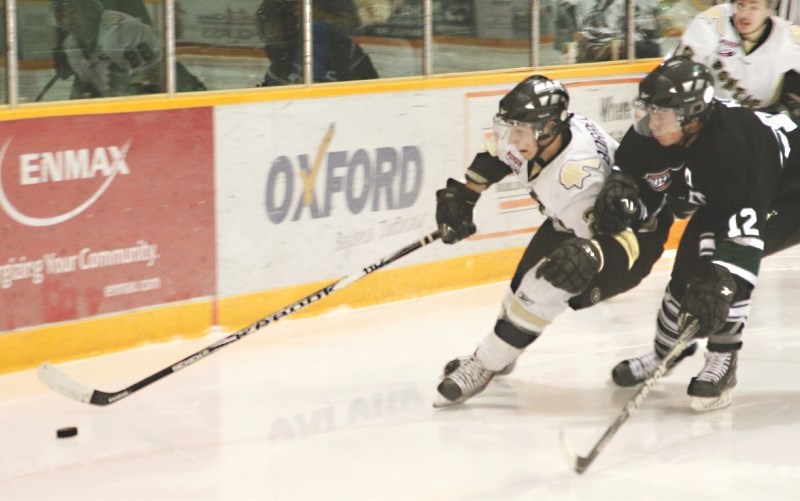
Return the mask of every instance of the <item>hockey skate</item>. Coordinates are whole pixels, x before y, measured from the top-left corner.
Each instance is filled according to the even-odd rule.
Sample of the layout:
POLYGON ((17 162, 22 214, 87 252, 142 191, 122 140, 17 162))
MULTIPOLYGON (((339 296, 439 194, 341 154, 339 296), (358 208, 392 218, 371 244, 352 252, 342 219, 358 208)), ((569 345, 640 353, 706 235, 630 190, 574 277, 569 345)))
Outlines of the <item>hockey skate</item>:
MULTIPOLYGON (((617 386, 624 387, 630 387, 638 385, 653 374, 659 364, 662 360, 655 352, 651 352, 635 358, 625 360, 616 365, 612 371, 612 379, 617 386)), ((683 359, 694 354, 698 345, 694 342, 687 346, 669 367, 665 375, 667 374, 683 359)))
MULTIPOLYGON (((445 365, 442 376, 442 380, 448 376, 456 370, 462 365, 466 363, 472 357, 459 357, 452 360, 445 365)), ((494 374, 497 376, 504 376, 510 374, 514 369, 516 365, 516 360, 515 360, 509 364, 505 367, 499 371, 494 374)))
POLYGON ((434 401, 434 407, 443 407, 462 403, 485 389, 497 372, 486 369, 474 354, 470 357, 462 357, 449 362, 445 368, 446 375, 437 388, 437 395, 434 401), (448 368, 453 369, 447 374, 448 368), (458 362, 457 366, 453 362, 458 362))
POLYGON ((697 411, 709 411, 724 408, 732 403, 731 390, 737 383, 736 375, 738 352, 720 352, 708 351, 705 355, 706 360, 705 365, 699 374, 691 380, 687 392, 692 398, 691 407, 697 411))

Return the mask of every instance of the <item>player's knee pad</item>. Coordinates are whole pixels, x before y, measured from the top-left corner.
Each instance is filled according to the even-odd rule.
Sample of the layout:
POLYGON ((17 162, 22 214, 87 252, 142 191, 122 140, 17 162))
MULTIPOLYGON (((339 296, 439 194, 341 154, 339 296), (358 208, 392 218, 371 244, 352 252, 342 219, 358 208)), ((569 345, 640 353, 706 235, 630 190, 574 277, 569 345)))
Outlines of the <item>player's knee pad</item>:
POLYGON ((559 314, 567 308, 571 294, 554 286, 544 279, 539 279, 535 277, 536 266, 523 276, 516 290, 508 290, 503 301, 504 316, 515 325, 529 331, 540 332, 559 314))

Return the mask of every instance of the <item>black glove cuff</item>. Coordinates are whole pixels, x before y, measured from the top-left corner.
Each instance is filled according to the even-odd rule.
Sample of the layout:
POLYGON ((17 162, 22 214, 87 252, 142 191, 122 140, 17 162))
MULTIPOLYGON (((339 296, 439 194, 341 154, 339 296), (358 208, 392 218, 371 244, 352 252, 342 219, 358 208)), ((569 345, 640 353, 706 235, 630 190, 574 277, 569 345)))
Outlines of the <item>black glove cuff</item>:
POLYGON ((446 185, 448 189, 457 190, 461 195, 466 203, 474 206, 477 202, 481 194, 467 187, 466 184, 456 180, 452 178, 448 178, 446 185))

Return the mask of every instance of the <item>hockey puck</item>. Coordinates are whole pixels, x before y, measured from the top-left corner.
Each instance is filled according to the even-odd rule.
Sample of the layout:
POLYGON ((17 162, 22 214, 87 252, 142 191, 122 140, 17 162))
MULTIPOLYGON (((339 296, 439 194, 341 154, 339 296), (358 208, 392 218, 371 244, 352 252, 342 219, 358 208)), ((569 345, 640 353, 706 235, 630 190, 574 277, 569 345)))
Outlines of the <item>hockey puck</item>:
POLYGON ((76 436, 78 433, 77 427, 64 427, 66 428, 61 428, 57 430, 57 438, 67 438, 76 436))

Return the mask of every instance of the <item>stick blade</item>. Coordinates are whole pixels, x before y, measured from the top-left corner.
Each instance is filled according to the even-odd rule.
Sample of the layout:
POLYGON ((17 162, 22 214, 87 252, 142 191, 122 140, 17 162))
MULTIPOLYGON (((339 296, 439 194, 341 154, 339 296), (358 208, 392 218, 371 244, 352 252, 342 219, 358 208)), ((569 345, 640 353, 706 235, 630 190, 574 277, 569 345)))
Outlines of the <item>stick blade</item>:
POLYGON ((583 474, 586 470, 591 462, 588 458, 583 457, 576 454, 566 438, 566 434, 564 430, 560 428, 559 438, 562 452, 570 468, 579 474, 583 474))
POLYGON ((71 399, 84 403, 91 403, 92 397, 94 390, 73 379, 69 376, 49 363, 45 362, 37 369, 37 376, 40 381, 54 391, 71 399))

